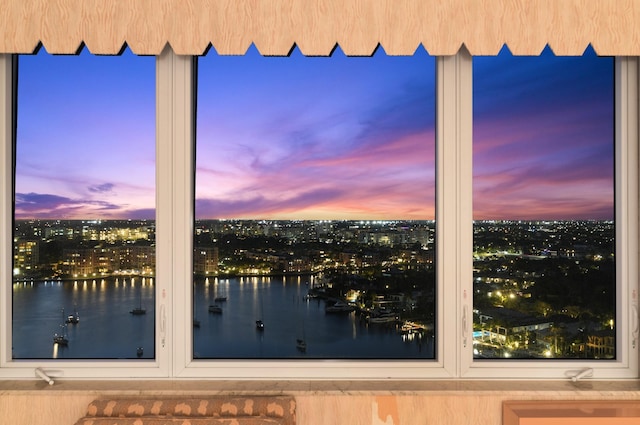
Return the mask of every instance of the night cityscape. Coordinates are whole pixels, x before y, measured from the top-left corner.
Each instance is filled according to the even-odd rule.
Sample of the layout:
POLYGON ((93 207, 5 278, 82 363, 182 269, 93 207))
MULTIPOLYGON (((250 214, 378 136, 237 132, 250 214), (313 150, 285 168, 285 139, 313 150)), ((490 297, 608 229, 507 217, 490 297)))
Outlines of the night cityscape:
MULTIPOLYGON (((615 297, 614 224, 610 221, 475 221, 474 226, 474 355, 478 358, 615 358, 615 297)), ((361 316, 361 320, 396 329, 400 333, 432 334, 435 327, 436 295, 434 256, 435 248, 435 221, 198 220, 194 237, 194 274, 196 279, 247 276, 322 276, 314 286, 308 288, 308 297, 323 299, 327 306, 339 301, 349 306, 347 313, 361 316)), ((15 227, 14 250, 14 282, 57 280, 92 279, 126 275, 153 277, 155 269, 155 222, 147 220, 18 220, 15 227)))
MULTIPOLYGON (((304 319, 315 326, 306 355, 321 358, 435 358, 437 318, 449 319, 438 303, 436 256, 436 61, 423 50, 410 57, 348 57, 338 51, 330 58, 308 58, 296 50, 287 58, 262 57, 253 47, 242 58, 211 53, 198 59, 195 161, 185 173, 193 173, 195 226, 193 253, 194 357, 201 358, 296 358, 301 353, 280 350, 305 332, 304 319), (263 301, 281 332, 278 338, 255 338, 263 301), (232 293, 225 307, 213 303, 232 293)), ((591 49, 581 57, 557 57, 547 48, 539 57, 512 56, 508 51, 493 57, 473 57, 473 153, 473 189, 474 247, 468 258, 473 264, 473 346, 475 358, 616 358, 615 286, 613 58, 598 57, 591 49)), ((137 345, 154 346, 156 176, 168 171, 156 163, 154 60, 125 52, 120 57, 35 55, 20 57, 14 200, 14 313, 14 327, 34 327, 36 295, 47 312, 46 323, 60 322, 60 308, 74 309, 83 296, 93 303, 94 322, 115 323, 109 330, 75 326, 76 334, 86 332, 83 347, 109 340, 118 326, 134 326, 121 356, 131 356, 137 345), (30 288, 49 285, 51 296, 30 288), (75 293, 76 285, 95 292, 75 293)), ((50 342, 35 355, 26 340, 16 345, 21 356, 49 356, 50 342)))

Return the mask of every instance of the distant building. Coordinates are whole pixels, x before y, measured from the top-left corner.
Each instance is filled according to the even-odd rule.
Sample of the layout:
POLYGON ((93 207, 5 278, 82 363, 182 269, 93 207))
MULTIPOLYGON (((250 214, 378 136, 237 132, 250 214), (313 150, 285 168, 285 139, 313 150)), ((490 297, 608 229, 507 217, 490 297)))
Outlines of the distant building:
POLYGON ((98 257, 96 249, 67 249, 63 251, 64 263, 63 271, 64 273, 74 277, 84 277, 91 276, 92 274, 97 272, 97 263, 96 258, 98 257))
POLYGON ((39 259, 39 245, 37 241, 29 240, 24 240, 14 243, 14 275, 18 276, 23 275, 29 275, 38 269, 39 259))
POLYGON ((593 332, 587 336, 587 356, 595 358, 615 358, 615 331, 607 329, 605 330, 597 331, 593 332))
POLYGON ((63 263, 62 272, 73 277, 86 277, 94 275, 102 275, 109 274, 120 271, 125 271, 128 273, 152 275, 155 274, 155 246, 123 246, 125 247, 102 248, 70 249, 63 250, 63 263))
POLYGON ((218 247, 209 248, 211 247, 196 247, 194 250, 194 256, 193 260, 194 266, 194 273, 200 275, 207 275, 214 274, 218 271, 219 255, 218 247))

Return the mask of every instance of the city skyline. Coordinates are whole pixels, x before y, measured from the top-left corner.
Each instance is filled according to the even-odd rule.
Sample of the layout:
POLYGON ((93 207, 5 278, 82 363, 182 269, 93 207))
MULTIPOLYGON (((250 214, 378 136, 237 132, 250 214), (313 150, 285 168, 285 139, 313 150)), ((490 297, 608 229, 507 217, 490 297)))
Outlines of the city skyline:
MULTIPOLYGON (((372 58, 346 58, 338 48, 331 58, 304 58, 296 49, 289 58, 262 58, 252 46, 245 57, 218 56, 213 51, 199 61, 196 190, 196 218, 297 219, 434 219, 435 192, 435 60, 420 49, 414 57, 385 57, 380 51, 372 58)), ((127 49, 122 58, 93 57, 85 51, 77 58, 26 56, 20 58, 16 200, 16 218, 69 219, 154 219, 155 175, 155 66, 153 57, 135 57, 127 49), (76 75, 77 67, 65 59, 77 59, 91 68, 90 78, 76 75), (108 83, 106 78, 115 75, 122 81, 108 83), (98 147, 89 147, 85 142, 90 137, 98 147), (77 96, 69 97, 71 88, 79 88, 77 96)), ((602 70, 592 51, 583 58, 556 58, 575 84, 560 80, 551 89, 563 101, 551 101, 556 110, 536 106, 550 98, 533 80, 548 71, 551 56, 547 49, 538 61, 522 60, 505 66, 504 59, 476 63, 474 85, 490 90, 498 82, 532 91, 494 94, 483 101, 482 91, 474 95, 474 219, 613 219, 613 105, 601 101, 612 94, 609 80, 589 76, 602 70), (541 115, 552 118, 539 141, 540 125, 533 119, 541 115), (608 126, 593 127, 596 117, 611 117, 608 126), (571 111, 570 121, 556 122, 563 112, 571 111), (517 107, 523 96, 533 101, 517 107), (580 60, 590 62, 586 68, 579 68, 580 60), (523 217, 523 210, 536 216, 523 217), (528 192, 520 201, 514 198, 528 192)))

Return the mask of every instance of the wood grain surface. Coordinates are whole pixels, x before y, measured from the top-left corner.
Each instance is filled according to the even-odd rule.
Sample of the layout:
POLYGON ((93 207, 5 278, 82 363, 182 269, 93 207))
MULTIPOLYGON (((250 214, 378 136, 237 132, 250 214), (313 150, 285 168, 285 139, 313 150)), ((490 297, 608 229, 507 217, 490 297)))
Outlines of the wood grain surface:
POLYGON ((473 55, 494 55, 506 44, 515 55, 537 55, 548 44, 557 55, 581 55, 590 43, 599 55, 640 55, 640 1, 636 0, 1 0, 0 5, 0 53, 30 53, 41 44, 50 53, 76 53, 84 44, 93 54, 116 54, 127 44, 134 53, 157 55, 168 42, 177 54, 198 55, 211 46, 220 54, 242 55, 253 42, 263 55, 285 55, 296 45, 305 55, 328 55, 338 45, 347 55, 369 55, 379 46, 391 55, 410 55, 421 45, 432 55, 453 55, 464 44, 473 55))

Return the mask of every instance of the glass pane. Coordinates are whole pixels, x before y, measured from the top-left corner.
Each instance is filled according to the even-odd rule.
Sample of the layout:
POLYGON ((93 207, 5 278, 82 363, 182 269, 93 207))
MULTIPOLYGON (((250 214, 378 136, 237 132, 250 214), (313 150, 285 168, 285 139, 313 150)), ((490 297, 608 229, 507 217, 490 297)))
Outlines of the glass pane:
POLYGON ((211 54, 199 59, 196 173, 196 222, 194 240, 194 358, 434 358, 435 271, 434 266, 435 136, 435 61, 423 51, 412 57, 389 57, 380 52, 371 57, 346 57, 339 51, 327 57, 305 57, 295 50, 290 57, 262 57, 253 48, 243 57, 225 57, 211 54))
POLYGON ((495 57, 474 57, 474 353, 476 358, 570 358, 615 359, 615 320, 614 135, 614 58, 597 57, 592 51, 581 57, 556 57, 548 50, 538 57, 513 57, 506 51, 495 57))
POLYGON ((13 278, 13 359, 51 358, 80 359, 154 358, 155 194, 155 57, 137 57, 127 51, 122 56, 93 56, 86 51, 76 56, 53 56, 43 52, 19 57, 15 178, 15 216, 13 278))

